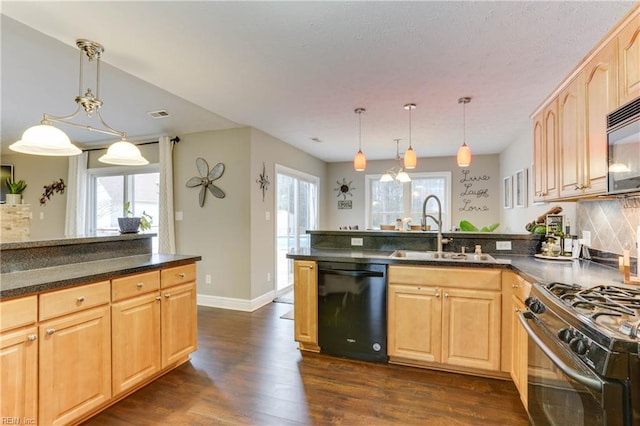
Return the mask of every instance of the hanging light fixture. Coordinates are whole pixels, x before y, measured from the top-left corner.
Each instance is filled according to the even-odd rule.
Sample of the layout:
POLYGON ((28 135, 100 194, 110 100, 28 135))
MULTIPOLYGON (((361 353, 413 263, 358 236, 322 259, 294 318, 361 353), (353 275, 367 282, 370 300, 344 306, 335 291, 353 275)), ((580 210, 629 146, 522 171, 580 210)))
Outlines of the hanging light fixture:
POLYGON ((364 154, 361 149, 361 114, 367 110, 363 108, 357 108, 353 111, 359 116, 359 149, 354 158, 354 169, 357 171, 364 171, 366 168, 366 158, 364 154))
POLYGON ((395 160, 397 165, 387 170, 380 178, 380 182, 390 182, 395 181, 401 183, 411 182, 411 178, 406 172, 402 164, 402 161, 399 154, 399 141, 402 139, 393 139, 396 143, 396 155, 395 160))
POLYGON ((106 154, 99 158, 101 162, 110 164, 123 165, 144 165, 148 163, 136 146, 127 141, 125 132, 116 130, 108 125, 101 116, 100 109, 104 103, 99 99, 100 67, 100 56, 104 51, 104 47, 98 43, 83 39, 77 39, 75 44, 80 50, 79 92, 75 100, 78 106, 73 114, 66 116, 56 116, 44 113, 41 123, 26 130, 19 141, 12 144, 9 148, 14 151, 27 154, 50 156, 68 156, 77 155, 82 152, 79 148, 72 144, 68 136, 62 131, 53 126, 55 122, 119 137, 121 140, 110 146, 106 154), (89 62, 96 60, 96 91, 95 96, 90 87, 83 95, 83 78, 84 60, 85 54, 89 62), (103 128, 98 128, 69 121, 80 113, 81 107, 90 119, 95 112, 103 128))
POLYGON ((416 105, 412 103, 404 104, 404 109, 409 110, 409 147, 404 155, 404 167, 407 169, 414 169, 417 164, 417 156, 415 151, 413 150, 412 146, 411 129, 412 131, 411 120, 411 111, 416 108, 416 105))
POLYGON ((471 163, 471 157, 472 157, 470 148, 466 145, 466 116, 465 105, 471 101, 471 97, 463 97, 458 99, 458 103, 463 103, 463 142, 462 146, 458 149, 457 156, 457 165, 460 167, 468 167, 471 163))

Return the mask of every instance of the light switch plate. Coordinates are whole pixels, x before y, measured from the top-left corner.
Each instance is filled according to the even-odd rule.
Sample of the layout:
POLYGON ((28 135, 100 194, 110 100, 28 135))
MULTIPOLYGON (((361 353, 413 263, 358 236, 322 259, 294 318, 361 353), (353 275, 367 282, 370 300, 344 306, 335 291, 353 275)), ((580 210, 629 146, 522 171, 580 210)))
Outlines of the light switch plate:
POLYGON ((363 238, 351 238, 351 246, 363 246, 363 238))
POLYGON ((496 250, 512 250, 512 245, 511 241, 496 241, 496 250))
POLYGON ((182 221, 183 219, 183 212, 181 211, 176 211, 175 214, 175 220, 178 221, 182 221))

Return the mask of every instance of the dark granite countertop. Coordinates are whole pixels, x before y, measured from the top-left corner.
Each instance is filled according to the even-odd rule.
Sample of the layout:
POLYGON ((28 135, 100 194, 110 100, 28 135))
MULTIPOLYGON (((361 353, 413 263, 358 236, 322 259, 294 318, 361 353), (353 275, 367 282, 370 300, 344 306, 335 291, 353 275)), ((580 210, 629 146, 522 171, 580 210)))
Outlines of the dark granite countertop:
POLYGON ((539 259, 532 256, 491 254, 496 259, 496 263, 445 260, 447 261, 420 260, 391 257, 392 251, 377 251, 338 249, 303 249, 286 254, 289 259, 343 262, 393 264, 412 264, 428 266, 499 268, 504 268, 514 270, 529 282, 545 284, 555 281, 569 283, 575 283, 587 287, 601 284, 614 285, 622 284, 624 277, 616 270, 587 260, 549 260, 539 259))
POLYGON ((149 239, 158 235, 155 233, 139 233, 121 234, 118 232, 104 233, 88 236, 66 237, 62 237, 43 239, 19 238, 15 239, 3 240, 0 244, 0 250, 9 250, 31 248, 83 244, 90 244, 98 242, 118 241, 144 239, 149 239))
POLYGON ((0 274, 0 299, 26 295, 96 281, 109 279, 119 276, 161 268, 177 266, 201 260, 201 256, 188 255, 144 254, 142 255, 131 256, 95 261, 78 263, 0 274))

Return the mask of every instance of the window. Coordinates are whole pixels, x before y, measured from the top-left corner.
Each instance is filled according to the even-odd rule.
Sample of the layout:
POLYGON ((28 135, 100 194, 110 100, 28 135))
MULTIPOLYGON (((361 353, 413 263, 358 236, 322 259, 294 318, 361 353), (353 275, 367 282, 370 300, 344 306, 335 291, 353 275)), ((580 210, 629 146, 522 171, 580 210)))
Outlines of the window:
MULTIPOLYGON (((112 232, 118 231, 118 218, 123 216, 125 203, 130 201, 130 209, 136 217, 144 211, 152 217, 151 232, 158 233, 159 207, 159 171, 158 164, 148 166, 136 168, 107 167, 89 170, 89 202, 88 211, 89 219, 87 224, 89 233, 112 232)), ((157 253, 157 238, 153 238, 153 250, 157 253)))
MULTIPOLYGON (((385 182, 380 182, 381 175, 366 175, 366 218, 367 228, 378 228, 382 225, 394 225, 397 219, 411 218, 411 224, 421 224, 423 200, 432 193, 438 197, 442 205, 443 230, 449 229, 451 221, 451 172, 434 172, 432 173, 418 173, 410 174, 412 181, 407 183, 385 182)), ((437 204, 435 200, 429 200, 426 213, 437 217, 437 204)), ((431 219, 426 220, 435 230, 435 224, 431 219)))

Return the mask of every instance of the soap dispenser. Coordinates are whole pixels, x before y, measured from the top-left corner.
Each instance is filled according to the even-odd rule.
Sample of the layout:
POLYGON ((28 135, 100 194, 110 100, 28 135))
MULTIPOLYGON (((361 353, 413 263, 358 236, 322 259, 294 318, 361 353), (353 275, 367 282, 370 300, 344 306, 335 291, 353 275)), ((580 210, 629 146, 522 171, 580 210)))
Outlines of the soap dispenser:
POLYGON ((482 254, 481 245, 475 245, 475 249, 474 254, 475 259, 478 260, 480 259, 482 254))

